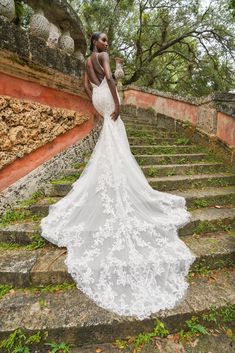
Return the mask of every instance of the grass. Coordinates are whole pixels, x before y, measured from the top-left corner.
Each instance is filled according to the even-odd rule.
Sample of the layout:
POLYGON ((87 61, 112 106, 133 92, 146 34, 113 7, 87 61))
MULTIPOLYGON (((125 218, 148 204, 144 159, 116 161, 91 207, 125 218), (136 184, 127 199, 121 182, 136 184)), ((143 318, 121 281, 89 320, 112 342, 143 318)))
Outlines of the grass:
POLYGON ((188 138, 184 137, 180 137, 179 139, 178 137, 175 143, 177 145, 187 145, 191 143, 191 140, 188 138))
POLYGON ((155 167, 150 167, 145 170, 143 171, 147 173, 145 174, 150 177, 158 176, 159 174, 159 169, 158 169, 155 167))
POLYGON ((12 288, 12 286, 4 284, 0 284, 0 299, 2 299, 12 288))
POLYGON ((86 163, 84 162, 80 162, 82 163, 77 163, 73 164, 73 167, 76 169, 84 169, 86 165, 86 163))
POLYGON ((23 248, 23 246, 16 243, 10 243, 0 242, 0 249, 6 250, 10 250, 19 249, 23 248))
MULTIPOLYGON (((76 284, 74 283, 75 282, 71 283, 63 282, 65 283, 55 284, 51 284, 44 286, 31 286, 19 288, 15 288, 12 286, 7 285, 3 284, 0 284, 0 299, 2 299, 10 290, 14 289, 15 292, 21 292, 28 293, 26 292, 35 293, 54 293, 59 291, 63 291, 72 289, 76 289, 76 284)), ((44 298, 40 298, 43 300, 40 303, 40 305, 45 305, 44 298)))
POLYGON ((189 320, 185 320, 186 330, 181 329, 179 333, 179 339, 180 343, 182 341, 189 340, 196 335, 208 335, 209 333, 205 327, 201 324, 200 325, 198 317, 194 316, 191 316, 193 317, 189 320))
POLYGON ((212 271, 209 266, 204 265, 201 263, 193 266, 192 270, 189 271, 187 276, 190 283, 195 277, 195 276, 199 275, 200 276, 210 276, 212 271))
POLYGON ((34 234, 32 237, 32 242, 24 247, 28 250, 35 250, 41 248, 43 248, 46 244, 46 242, 44 238, 39 234, 34 234))
POLYGON ((34 351, 33 348, 38 347, 39 344, 50 347, 50 353, 70 353, 73 345, 62 342, 56 343, 58 342, 45 342, 48 336, 48 332, 46 331, 42 334, 39 330, 33 334, 26 333, 20 328, 18 328, 0 343, 0 348, 4 349, 4 353, 30 353, 34 351))
POLYGON ((224 307, 218 308, 214 307, 216 306, 211 306, 210 311, 207 313, 203 314, 203 320, 208 322, 212 322, 217 326, 215 327, 220 327, 224 324, 235 322, 235 306, 229 303, 227 303, 224 307))
POLYGON ((30 244, 24 245, 19 245, 21 244, 10 242, 12 243, 0 242, 0 249, 5 250, 23 249, 28 250, 35 250, 41 248, 43 248, 46 244, 46 242, 44 238, 39 234, 36 233, 32 235, 32 241, 30 244))
MULTIPOLYGON (((208 308, 210 309, 200 317, 194 315, 183 323, 183 327, 181 330, 174 334, 174 341, 179 343, 188 342, 192 342, 192 339, 196 338, 196 337, 208 335, 216 333, 217 334, 219 333, 218 329, 222 329, 232 340, 235 339, 233 332, 228 327, 224 327, 225 324, 229 324, 234 322, 235 318, 235 307, 228 302, 224 307, 217 308, 212 305, 208 308), (209 324, 207 323, 213 324, 212 328, 209 329, 205 326, 209 324)), ((129 347, 131 352, 138 352, 142 350, 145 345, 156 339, 166 337, 169 335, 169 331, 163 322, 157 319, 154 329, 150 332, 143 332, 136 336, 132 337, 128 336, 125 340, 123 339, 118 339, 113 342, 114 346, 120 349, 125 349, 129 347)), ((170 336, 172 337, 172 333, 170 336)))
MULTIPOLYGON (((151 332, 145 332, 141 333, 134 337, 133 338, 130 345, 131 349, 135 352, 140 350, 144 345, 152 341, 156 336, 161 337, 165 337, 169 334, 169 330, 165 327, 165 325, 161 320, 157 319, 156 318, 155 325, 155 326, 151 332)), ((115 340, 114 345, 118 348, 120 349, 127 348, 129 345, 127 341, 118 339, 119 340, 115 340)))
POLYGON ((7 209, 5 213, 0 217, 0 227, 4 227, 10 224, 17 222, 26 221, 24 220, 37 221, 39 218, 39 216, 33 214, 28 210, 21 210, 7 209))
POLYGON ((191 205, 191 208, 196 208, 194 209, 208 207, 209 205, 209 201, 205 199, 196 199, 198 200, 194 200, 191 205))
POLYGON ((69 184, 73 183, 78 179, 81 174, 82 171, 81 170, 79 174, 79 172, 75 174, 69 175, 56 179, 50 181, 51 184, 69 184))
POLYGON ((220 221, 215 222, 217 223, 213 223, 209 221, 205 221, 201 222, 194 228, 193 232, 197 234, 201 234, 207 232, 215 232, 220 230, 229 231, 232 229, 232 225, 230 224, 224 224, 222 220, 220 221))
POLYGON ((206 207, 225 206, 230 207, 228 206, 233 206, 235 203, 235 199, 233 195, 228 195, 219 196, 214 198, 211 198, 197 199, 190 202, 190 206, 189 209, 192 210, 206 207))
MULTIPOLYGON (((141 146, 137 148, 132 146, 131 149, 134 154, 141 152, 143 154, 149 154, 147 155, 156 154, 179 154, 180 152, 178 147, 171 145, 166 146, 162 145, 160 145, 156 147, 155 146, 143 147, 141 146)), ((196 152, 194 147, 187 146, 187 151, 186 148, 183 152, 183 153, 196 152)), ((200 152, 199 150, 198 152, 200 152)))
POLYGON ((45 196, 45 193, 43 189, 40 189, 38 190, 32 194, 31 198, 23 201, 19 204, 22 206, 29 206, 36 203, 38 200, 45 196))

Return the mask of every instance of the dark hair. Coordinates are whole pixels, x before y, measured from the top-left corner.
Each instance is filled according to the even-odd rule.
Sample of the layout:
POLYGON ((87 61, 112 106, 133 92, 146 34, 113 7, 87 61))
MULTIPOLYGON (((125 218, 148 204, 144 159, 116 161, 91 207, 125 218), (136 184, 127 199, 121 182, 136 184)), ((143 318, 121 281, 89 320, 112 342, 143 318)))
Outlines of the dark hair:
POLYGON ((94 40, 98 40, 100 36, 102 33, 103 32, 101 32, 97 31, 99 32, 94 32, 91 37, 90 44, 90 50, 93 51, 94 47, 93 39, 94 40))

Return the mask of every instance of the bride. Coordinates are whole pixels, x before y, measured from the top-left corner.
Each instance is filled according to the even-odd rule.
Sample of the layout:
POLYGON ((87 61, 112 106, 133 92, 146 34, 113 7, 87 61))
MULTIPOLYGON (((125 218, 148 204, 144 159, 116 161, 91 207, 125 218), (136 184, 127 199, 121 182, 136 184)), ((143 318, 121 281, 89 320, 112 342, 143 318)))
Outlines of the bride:
POLYGON ((42 219, 41 224, 42 236, 57 246, 68 248, 65 263, 77 287, 81 291, 101 307, 121 315, 132 316, 142 320, 162 309, 171 309, 185 299, 188 286, 186 276, 196 257, 178 236, 177 229, 188 223, 191 218, 186 208, 185 198, 152 189, 131 152, 124 124, 119 114, 119 105, 120 99, 112 77, 107 51, 108 41, 106 33, 96 32, 91 37, 91 54, 86 63, 84 86, 95 108, 104 118, 102 129, 99 138, 88 162, 79 179, 73 183, 71 191, 55 204, 50 206, 48 216, 42 219))

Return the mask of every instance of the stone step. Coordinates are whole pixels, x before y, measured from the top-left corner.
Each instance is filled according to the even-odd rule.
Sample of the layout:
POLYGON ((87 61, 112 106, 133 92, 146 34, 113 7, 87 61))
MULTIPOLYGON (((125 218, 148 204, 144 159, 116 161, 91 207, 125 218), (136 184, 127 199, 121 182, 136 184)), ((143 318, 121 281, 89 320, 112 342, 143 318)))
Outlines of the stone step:
POLYGON ((150 121, 152 120, 147 121, 139 120, 122 119, 127 129, 134 129, 138 128, 139 129, 148 130, 155 129, 163 131, 167 131, 167 126, 164 126, 164 122, 159 124, 159 122, 155 120, 150 121))
MULTIPOLYGON (((220 171, 226 171, 226 166, 222 163, 208 163, 204 162, 204 163, 179 164, 159 165, 146 165, 141 167, 146 177, 162 176, 177 175, 188 175, 204 173, 212 173, 220 171)), ((77 168, 68 168, 64 170, 62 176, 66 176, 71 177, 73 176, 77 178, 79 177, 78 170, 77 168)))
POLYGON ((233 205, 235 204, 235 186, 226 186, 218 188, 213 187, 209 187, 201 189, 189 189, 182 191, 175 190, 170 192, 171 193, 185 198, 187 202, 187 207, 195 207, 199 208, 220 205, 224 205, 228 204, 233 205))
MULTIPOLYGON (((162 177, 151 177, 147 178, 150 185, 155 189, 161 191, 182 190, 199 187, 200 188, 210 186, 226 186, 235 184, 235 178, 233 174, 227 173, 218 173, 216 174, 210 174, 188 175, 177 175, 162 177)), ((49 185, 46 192, 48 196, 57 197, 61 197, 66 195, 70 191, 72 187, 72 183, 70 181, 62 182, 58 181, 49 185)))
POLYGON ((234 289, 235 275, 233 269, 226 269, 213 272, 213 280, 208 280, 208 276, 198 276, 190 283, 184 300, 172 309, 158 311, 145 320, 139 320, 134 317, 121 316, 98 306, 86 295, 79 288, 62 290, 55 292, 36 292, 21 290, 16 290, 5 295, 0 301, 0 339, 6 338, 20 326, 23 331, 30 330, 39 331, 42 333, 48 332, 47 341, 51 341, 60 342, 61 340, 66 343, 81 345, 106 342, 111 342, 116 339, 121 339, 130 336, 136 335, 144 331, 149 331, 153 329, 156 323, 157 318, 163 321, 170 332, 177 332, 182 328, 185 321, 195 315, 199 317, 208 312, 212 309, 212 305, 218 309, 225 308, 229 302, 232 306, 235 302, 234 289))
POLYGON ((164 145, 175 144, 177 141, 177 139, 172 137, 163 137, 159 138, 153 137, 130 137, 132 136, 128 137, 128 138, 130 145, 148 144, 164 145))
POLYGON ((121 114, 121 119, 123 120, 125 124, 128 123, 133 124, 152 125, 156 125, 157 122, 156 119, 152 118, 147 118, 149 119, 143 118, 138 118, 132 117, 128 115, 124 114, 121 114))
MULTIPOLYGON (((179 229, 179 236, 190 235, 199 232, 203 233, 208 232, 213 230, 214 232, 223 230, 229 227, 233 227, 235 222, 235 209, 231 207, 220 208, 222 209, 214 208, 205 208, 193 210, 190 212, 192 217, 190 222, 183 227, 179 229)), ((40 235, 40 224, 35 222, 30 222, 24 223, 23 221, 20 223, 16 223, 0 228, 0 242, 7 243, 14 243, 23 245, 30 244, 34 239, 34 237, 40 235)))
MULTIPOLYGON (((220 205, 224 205, 228 204, 233 205, 235 204, 235 186, 228 186, 226 187, 215 188, 211 187, 205 188, 201 190, 199 189, 190 189, 182 191, 175 190, 170 192, 170 193, 181 196, 185 198, 187 203, 187 207, 191 207, 198 208, 212 206, 220 205)), ((48 213, 49 207, 52 203, 50 198, 43 198, 36 203, 31 205, 22 207, 23 206, 17 206, 16 209, 22 209, 22 208, 30 210, 32 214, 38 214, 36 215, 46 216, 48 213)), ((54 203, 60 200, 60 197, 54 197, 54 203)))
POLYGON ((157 125, 158 124, 155 124, 139 122, 138 123, 134 121, 124 121, 124 122, 126 129, 134 129, 138 128, 138 130, 150 130, 154 129, 156 130, 167 131, 166 129, 161 127, 160 129, 157 125))
POLYGON ((40 233, 39 224, 34 222, 23 222, 21 223, 15 223, 2 227, 0 227, 0 243, 12 243, 16 244, 25 245, 32 243, 34 239, 34 237, 40 235, 40 233))
MULTIPOLYGON (((72 277, 68 274, 66 266, 64 262, 67 254, 67 249, 48 245, 47 247, 31 251, 24 249, 16 249, 12 250, 0 249, 0 272, 1 284, 11 285, 15 287, 40 286, 44 286, 52 284, 60 284, 66 282, 73 282, 72 277)), ((213 269, 232 266, 235 259, 235 237, 224 232, 196 238, 195 236, 180 237, 197 257, 190 270, 195 272, 199 268, 203 267, 209 269, 213 269)))
MULTIPOLYGON (((41 200, 36 203, 29 206, 26 206, 25 208, 31 211, 32 214, 36 214, 38 215, 45 216, 47 215, 49 210, 49 206, 54 203, 55 203, 61 199, 60 197, 54 197, 53 199, 53 203, 52 203, 50 198, 45 198, 41 200)), ((17 207, 18 209, 18 206, 17 207)))
POLYGON ((180 135, 177 133, 173 131, 169 131, 160 129, 153 127, 152 127, 148 129, 140 128, 139 130, 138 126, 131 128, 127 126, 126 129, 126 130, 128 137, 139 137, 143 138, 148 137, 155 137, 159 138, 163 137, 170 138, 180 138, 180 135))
POLYGON ((179 236, 185 236, 190 235, 195 233, 200 234, 208 232, 217 232, 222 230, 235 229, 235 207, 229 207, 231 208, 225 207, 220 209, 212 207, 213 208, 209 208, 197 209, 190 212, 191 216, 191 220, 188 224, 183 227, 179 229, 179 236))
POLYGON ((206 159, 207 155, 206 153, 194 153, 188 154, 180 153, 178 154, 154 154, 150 155, 142 154, 136 154, 135 157, 137 161, 140 165, 161 164, 171 164, 169 163, 175 164, 179 163, 180 164, 184 164, 188 162, 195 161, 202 161, 206 159))
POLYGON ((196 152, 196 151, 200 152, 199 149, 200 147, 196 145, 141 145, 137 146, 132 144, 131 149, 131 150, 134 155, 139 154, 157 154, 164 153, 162 154, 175 153, 187 153, 196 152))
POLYGON ((218 187, 222 186, 235 185, 235 176, 230 173, 217 173, 215 174, 209 174, 189 175, 183 176, 185 175, 176 175, 164 177, 154 177, 148 178, 149 184, 155 189, 160 191, 183 190, 193 188, 201 188, 211 186, 218 186, 218 187))
POLYGON ((158 165, 149 165, 141 166, 142 169, 144 173, 147 177, 161 176, 178 175, 188 175, 204 173, 212 173, 220 171, 225 171, 226 167, 223 163, 208 163, 204 162, 206 163, 196 163, 180 164, 158 165))

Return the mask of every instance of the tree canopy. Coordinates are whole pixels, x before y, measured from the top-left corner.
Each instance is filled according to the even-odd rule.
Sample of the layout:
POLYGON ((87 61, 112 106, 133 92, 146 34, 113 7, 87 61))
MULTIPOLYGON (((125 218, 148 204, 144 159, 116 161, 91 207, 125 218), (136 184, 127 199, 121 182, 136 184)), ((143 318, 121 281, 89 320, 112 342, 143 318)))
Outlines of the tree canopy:
POLYGON ((70 2, 81 18, 87 35, 88 41, 93 31, 101 31, 107 33, 109 40, 111 57, 120 56, 124 58, 125 84, 133 84, 178 93, 184 95, 203 96, 215 91, 225 92, 234 88, 234 75, 235 67, 234 60, 235 4, 234 0, 212 0, 206 1, 194 0, 188 1, 182 0, 84 0, 71 0, 70 2))

